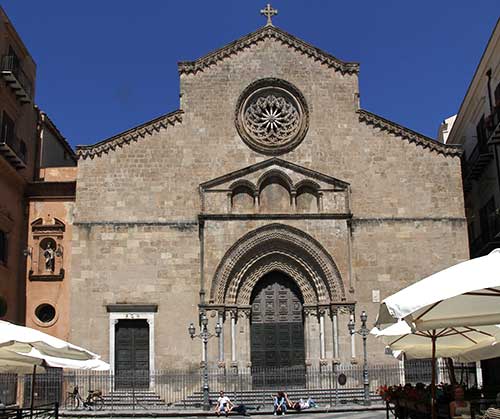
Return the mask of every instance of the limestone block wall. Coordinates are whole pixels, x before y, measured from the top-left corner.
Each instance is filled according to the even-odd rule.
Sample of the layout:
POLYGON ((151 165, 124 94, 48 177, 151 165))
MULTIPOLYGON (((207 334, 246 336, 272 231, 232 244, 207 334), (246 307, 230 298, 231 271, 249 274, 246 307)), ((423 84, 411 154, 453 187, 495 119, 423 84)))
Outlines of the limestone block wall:
POLYGON ((199 295, 199 247, 197 225, 183 226, 162 224, 148 225, 77 224, 74 235, 73 248, 73 265, 71 319, 71 337, 75 343, 83 344, 102 355, 104 359, 109 359, 109 315, 107 311, 107 304, 158 304, 158 311, 155 315, 155 339, 156 369, 178 366, 186 367, 200 360, 200 346, 192 343, 187 332, 189 322, 197 323, 199 295))
MULTIPOLYGON (((208 290, 218 264, 232 244, 249 231, 269 223, 284 223, 304 231, 320 242, 336 262, 350 298, 374 320, 377 303, 373 302, 372 290, 379 289, 381 298, 424 276, 467 257, 460 159, 409 140, 384 127, 375 127, 361 120, 358 112, 358 80, 356 74, 343 74, 270 37, 195 73, 181 73, 181 121, 150 131, 130 142, 117 145, 105 153, 79 159, 73 244, 71 334, 73 340, 107 356, 109 351, 109 334, 107 304, 128 303, 159 304, 155 317, 155 340, 156 367, 193 366, 200 357, 201 346, 190 342, 185 326, 192 321, 196 323, 201 286, 208 290), (201 259, 198 217, 202 211, 199 184, 271 158, 251 150, 238 135, 234 121, 236 103, 243 90, 254 81, 271 77, 287 80, 302 92, 309 108, 309 128, 302 144, 279 158, 349 184, 352 233, 346 220, 312 219, 297 217, 256 219, 206 220, 204 227, 204 260, 201 259), (348 240, 352 238, 352 254, 348 254, 348 240)), ((211 200, 208 208, 211 215, 228 213, 227 196, 211 200)), ((344 333, 340 350, 348 353, 349 337, 344 333)), ((385 359, 379 349, 371 356, 379 360, 385 359)), ((309 333, 316 333, 316 325, 312 323, 309 333)), ((341 200, 331 210, 343 205, 341 200)))

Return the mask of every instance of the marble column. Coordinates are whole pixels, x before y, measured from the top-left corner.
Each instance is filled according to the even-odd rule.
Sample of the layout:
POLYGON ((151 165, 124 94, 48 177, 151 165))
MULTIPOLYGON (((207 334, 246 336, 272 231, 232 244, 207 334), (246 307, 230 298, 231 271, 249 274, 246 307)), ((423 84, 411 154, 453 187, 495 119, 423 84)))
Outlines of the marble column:
POLYGON ((333 342, 333 358, 336 360, 340 359, 339 358, 339 332, 338 315, 338 311, 335 307, 332 311, 332 320, 333 342))
POLYGON ((230 313, 231 320, 230 325, 231 323, 231 360, 234 365, 237 362, 236 345, 236 329, 237 311, 233 309, 230 313))
MULTIPOLYGON (((356 358, 355 338, 355 334, 351 334, 350 336, 351 348, 351 358, 354 359, 356 358)), ((350 314, 350 320, 354 320, 354 314, 350 314)))
POLYGON ((325 359, 325 326, 324 322, 325 318, 325 309, 324 311, 323 309, 319 311, 319 329, 320 349, 320 358, 321 360, 325 359))
POLYGON ((220 324, 221 328, 221 334, 219 335, 218 342, 218 359, 219 363, 223 363, 224 361, 224 310, 223 312, 222 310, 218 312, 218 323, 220 324))

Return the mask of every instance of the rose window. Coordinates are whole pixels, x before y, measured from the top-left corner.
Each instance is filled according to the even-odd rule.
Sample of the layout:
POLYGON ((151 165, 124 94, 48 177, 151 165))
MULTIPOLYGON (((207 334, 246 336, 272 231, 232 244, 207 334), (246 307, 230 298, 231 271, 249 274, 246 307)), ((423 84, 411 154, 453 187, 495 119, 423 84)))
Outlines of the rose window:
POLYGON ((295 106, 283 97, 278 97, 272 94, 264 97, 260 97, 247 108, 244 115, 244 122, 247 128, 257 141, 271 145, 278 145, 285 144, 298 132, 300 125, 300 115, 295 106))
POLYGON ((245 142, 256 151, 266 154, 281 154, 295 148, 303 139, 307 130, 308 122, 307 107, 301 94, 289 83, 275 79, 267 79, 256 82, 244 91, 238 103, 236 118, 236 124, 238 131, 245 142))

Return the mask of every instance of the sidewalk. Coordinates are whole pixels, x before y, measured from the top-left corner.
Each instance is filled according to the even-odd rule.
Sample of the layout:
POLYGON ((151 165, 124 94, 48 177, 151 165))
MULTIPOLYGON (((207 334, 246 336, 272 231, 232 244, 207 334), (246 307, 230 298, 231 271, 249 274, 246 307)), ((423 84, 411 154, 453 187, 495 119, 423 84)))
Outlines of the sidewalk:
MULTIPOLYGON (((137 418, 181 417, 216 417, 213 411, 194 410, 176 410, 172 409, 154 410, 148 410, 140 409, 134 410, 129 409, 125 410, 104 410, 100 411, 74 410, 60 410, 59 417, 78 418, 104 418, 111 417, 128 418, 132 417, 137 418)), ((385 405, 381 404, 375 404, 371 406, 350 405, 338 406, 333 406, 329 408, 315 408, 304 411, 298 412, 291 410, 288 411, 287 415, 292 414, 292 415, 299 414, 303 416, 306 414, 333 413, 358 412, 371 411, 385 411, 385 405)), ((249 410, 250 416, 266 416, 273 415, 273 411, 266 407, 264 410, 249 410)), ((243 416, 237 413, 228 415, 231 417, 243 416)))

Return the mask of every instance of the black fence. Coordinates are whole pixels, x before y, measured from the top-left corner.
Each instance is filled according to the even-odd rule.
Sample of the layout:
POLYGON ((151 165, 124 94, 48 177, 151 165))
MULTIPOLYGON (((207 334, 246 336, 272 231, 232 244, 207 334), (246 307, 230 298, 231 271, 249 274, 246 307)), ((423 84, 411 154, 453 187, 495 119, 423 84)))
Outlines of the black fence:
MULTIPOLYGON (((32 393, 35 406, 58 402, 62 409, 114 410, 131 409, 159 410, 200 408, 203 400, 203 370, 162 370, 142 374, 138 372, 122 373, 117 377, 107 372, 77 371, 65 371, 54 369, 35 376, 35 386, 32 392, 33 376, 0 374, 0 399, 5 405, 16 404, 26 407, 30 406, 32 393)), ((272 402, 270 395, 277 390, 286 390, 291 399, 312 398, 321 406, 363 402, 363 366, 359 364, 327 364, 319 367, 279 368, 260 369, 256 368, 210 368, 207 373, 211 400, 216 400, 220 391, 224 391, 236 403, 243 403, 249 406, 266 406, 272 402)), ((382 402, 377 392, 380 386, 422 382, 428 384, 431 380, 431 366, 429 362, 407 362, 405 366, 401 364, 371 364, 368 368, 370 394, 373 402, 382 402)), ((459 364, 454 366, 457 380, 468 386, 476 386, 475 364, 459 364)), ((449 374, 444 364, 438 364, 438 382, 449 382, 449 374)))

